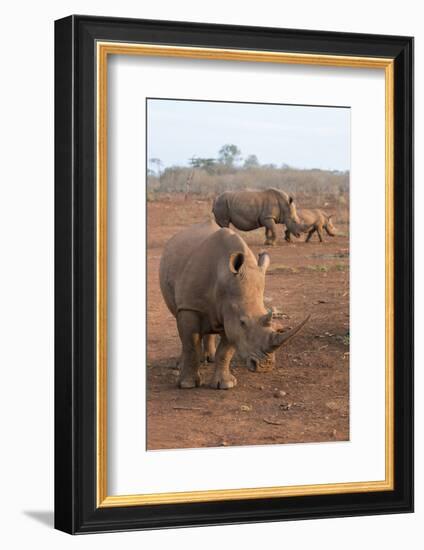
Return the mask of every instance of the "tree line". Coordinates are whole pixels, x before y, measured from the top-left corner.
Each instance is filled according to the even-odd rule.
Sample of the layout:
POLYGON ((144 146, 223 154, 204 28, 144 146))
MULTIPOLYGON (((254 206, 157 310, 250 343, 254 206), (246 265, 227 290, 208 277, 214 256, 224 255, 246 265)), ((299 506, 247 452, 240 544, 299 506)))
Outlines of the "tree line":
POLYGON ((321 169, 296 169, 283 162, 280 166, 273 164, 260 164, 256 154, 250 154, 243 159, 240 149, 234 144, 225 144, 219 150, 216 158, 194 156, 190 158, 185 166, 173 166, 165 167, 160 158, 149 158, 148 179, 148 189, 149 193, 164 192, 182 192, 187 193, 188 185, 192 193, 207 196, 212 196, 227 189, 256 188, 276 187, 284 189, 289 192, 322 193, 337 195, 345 194, 349 188, 349 172, 320 170, 321 169))
MULTIPOLYGON (((264 164, 260 165, 258 158, 255 154, 250 154, 243 160, 241 150, 234 144, 225 144, 219 149, 217 158, 209 157, 200 157, 195 155, 188 160, 188 166, 195 168, 205 170, 208 174, 217 173, 223 169, 229 169, 242 168, 247 169, 262 166, 266 168, 277 168, 276 164, 264 164)), ((155 168, 150 168, 150 175, 162 176, 164 163, 158 158, 149 158, 149 165, 155 168)), ((289 168, 287 164, 283 163, 281 168, 289 168)), ((176 167, 170 167, 171 169, 176 167)))

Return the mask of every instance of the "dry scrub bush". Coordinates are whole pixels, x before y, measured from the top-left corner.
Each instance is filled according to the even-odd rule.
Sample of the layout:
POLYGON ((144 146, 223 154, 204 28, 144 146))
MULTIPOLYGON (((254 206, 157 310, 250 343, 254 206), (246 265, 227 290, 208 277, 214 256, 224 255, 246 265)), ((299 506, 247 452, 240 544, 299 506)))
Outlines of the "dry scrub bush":
MULTIPOLYGON (((201 169, 195 169, 188 192, 202 196, 214 196, 226 190, 233 190, 249 188, 261 189, 271 187, 280 188, 293 193, 344 195, 349 189, 349 172, 343 172, 316 170, 298 170, 290 168, 276 168, 258 167, 246 169, 226 169, 220 167, 215 169, 213 174, 201 169)), ((172 167, 166 169, 159 179, 155 176, 148 175, 148 187, 149 191, 169 193, 185 193, 187 189, 187 181, 192 171, 190 168, 180 167, 172 167)))
POLYGON ((147 181, 147 200, 152 201, 175 194, 187 194, 200 199, 212 199, 226 190, 279 188, 289 193, 293 194, 299 207, 308 208, 326 208, 335 215, 338 222, 348 221, 349 215, 349 172, 327 171, 315 169, 311 170, 300 170, 287 167, 281 168, 260 166, 246 169, 218 165, 213 168, 213 173, 209 173, 205 170, 182 167, 172 167, 165 169, 160 178, 149 174, 147 181))

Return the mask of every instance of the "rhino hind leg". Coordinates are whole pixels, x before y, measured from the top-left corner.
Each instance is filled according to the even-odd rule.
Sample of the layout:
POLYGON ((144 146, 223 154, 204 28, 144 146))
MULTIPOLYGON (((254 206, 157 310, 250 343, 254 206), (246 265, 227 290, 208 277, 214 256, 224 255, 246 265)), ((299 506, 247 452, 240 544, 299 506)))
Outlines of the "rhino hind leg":
POLYGON ((272 246, 275 244, 277 237, 276 225, 274 219, 270 218, 267 218, 262 222, 265 228, 265 245, 272 246))
POLYGON ((231 222, 230 217, 222 212, 218 211, 215 209, 213 209, 215 220, 218 226, 222 228, 229 228, 231 222))
POLYGON ((202 337, 203 351, 202 362, 212 363, 215 361, 216 345, 216 335, 211 334, 207 334, 202 337))
POLYGON ((229 344, 224 334, 220 340, 216 353, 215 363, 216 365, 214 374, 210 383, 210 387, 214 389, 229 389, 235 387, 237 383, 237 379, 230 373, 230 361, 235 352, 235 348, 229 344))

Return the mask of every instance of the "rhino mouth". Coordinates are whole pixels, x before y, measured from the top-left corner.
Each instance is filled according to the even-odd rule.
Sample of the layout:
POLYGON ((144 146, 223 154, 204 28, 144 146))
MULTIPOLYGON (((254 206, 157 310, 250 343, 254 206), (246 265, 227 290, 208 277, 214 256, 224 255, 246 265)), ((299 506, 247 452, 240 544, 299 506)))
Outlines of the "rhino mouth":
POLYGON ((247 360, 247 367, 249 371, 255 372, 268 370, 273 367, 275 360, 274 355, 265 354, 262 358, 249 357, 247 360))

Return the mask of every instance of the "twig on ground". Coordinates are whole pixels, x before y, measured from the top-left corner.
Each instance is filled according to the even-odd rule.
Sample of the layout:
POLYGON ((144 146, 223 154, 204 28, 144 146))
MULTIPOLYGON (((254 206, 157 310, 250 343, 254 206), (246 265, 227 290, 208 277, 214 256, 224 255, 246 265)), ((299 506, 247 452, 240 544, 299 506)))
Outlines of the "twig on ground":
POLYGON ((196 407, 178 406, 174 406, 173 409, 178 410, 188 410, 186 411, 193 410, 202 411, 206 410, 204 408, 196 407))
POLYGON ((282 425, 285 423, 281 421, 266 419, 268 418, 263 418, 263 421, 268 424, 273 425, 282 425))

